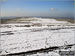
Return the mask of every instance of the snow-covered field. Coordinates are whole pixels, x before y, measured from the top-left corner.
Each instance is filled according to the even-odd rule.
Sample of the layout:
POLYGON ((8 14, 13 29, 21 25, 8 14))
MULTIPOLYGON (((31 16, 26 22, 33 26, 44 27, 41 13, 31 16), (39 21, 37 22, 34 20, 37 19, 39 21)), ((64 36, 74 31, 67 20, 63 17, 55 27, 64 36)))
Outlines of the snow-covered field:
MULTIPOLYGON (((42 22, 39 22, 44 25, 40 27, 37 26, 25 27, 23 26, 26 24, 17 24, 19 23, 11 24, 1 24, 0 27, 1 27, 0 30, 0 37, 1 35, 0 40, 0 55, 4 55, 8 54, 17 53, 31 51, 33 50, 44 49, 56 46, 64 46, 65 48, 65 45, 75 44, 74 40, 75 38, 74 34, 75 32, 75 24, 73 24, 66 22, 69 24, 67 25, 65 21, 64 23, 64 20, 62 24, 60 24, 61 22, 62 21, 58 21, 57 20, 55 24, 53 20, 52 23, 51 22, 50 19, 48 19, 48 22, 45 18, 44 21, 42 18, 42 22), (51 25, 54 25, 52 26, 47 26, 48 24, 50 25, 50 22, 51 24, 51 25), (57 23, 56 25, 57 22, 58 22, 60 23, 57 25, 57 23), (59 25, 61 26, 57 26, 59 25), (16 27, 17 26, 19 27, 16 27)), ((46 54, 47 53, 43 54, 45 53, 39 53, 31 55, 29 56, 37 56, 35 55, 42 56, 46 56, 51 55, 49 56, 54 55, 52 56, 56 55, 59 56, 59 54, 52 51, 53 52, 49 52, 46 54)), ((74 47, 73 47, 69 50, 74 51, 75 51, 74 47)), ((35 23, 37 23, 36 20, 35 23)), ((63 50, 62 48, 61 50, 63 50)))

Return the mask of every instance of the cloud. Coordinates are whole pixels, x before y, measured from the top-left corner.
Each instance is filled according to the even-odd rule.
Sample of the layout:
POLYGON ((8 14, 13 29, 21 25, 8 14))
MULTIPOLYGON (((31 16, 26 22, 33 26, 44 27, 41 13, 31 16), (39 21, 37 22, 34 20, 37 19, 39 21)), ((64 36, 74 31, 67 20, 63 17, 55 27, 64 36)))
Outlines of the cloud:
POLYGON ((50 11, 55 11, 57 9, 53 8, 50 8, 50 11))

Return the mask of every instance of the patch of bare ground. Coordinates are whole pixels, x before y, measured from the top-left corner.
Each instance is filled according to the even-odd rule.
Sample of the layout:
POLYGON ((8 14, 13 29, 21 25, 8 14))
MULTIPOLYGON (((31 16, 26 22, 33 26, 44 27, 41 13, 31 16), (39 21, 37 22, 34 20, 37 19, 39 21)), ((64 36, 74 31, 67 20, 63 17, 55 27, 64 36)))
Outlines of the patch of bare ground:
POLYGON ((62 21, 67 21, 71 23, 75 23, 75 19, 57 19, 55 20, 62 21))

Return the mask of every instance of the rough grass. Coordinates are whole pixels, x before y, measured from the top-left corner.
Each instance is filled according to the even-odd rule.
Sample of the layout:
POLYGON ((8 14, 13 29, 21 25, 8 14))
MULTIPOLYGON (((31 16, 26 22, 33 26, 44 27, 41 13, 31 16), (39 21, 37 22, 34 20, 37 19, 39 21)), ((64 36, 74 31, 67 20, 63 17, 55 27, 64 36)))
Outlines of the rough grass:
POLYGON ((75 23, 75 19, 57 19, 55 20, 62 21, 67 21, 71 23, 75 23))

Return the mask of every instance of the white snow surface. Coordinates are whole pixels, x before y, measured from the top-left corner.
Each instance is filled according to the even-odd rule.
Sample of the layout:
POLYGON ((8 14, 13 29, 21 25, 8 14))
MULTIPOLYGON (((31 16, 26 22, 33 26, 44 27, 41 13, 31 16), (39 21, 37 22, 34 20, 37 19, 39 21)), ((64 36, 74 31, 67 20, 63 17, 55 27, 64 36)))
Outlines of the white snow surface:
MULTIPOLYGON (((56 26, 50 27, 45 26, 39 27, 15 27, 15 24, 4 24, 1 26, 9 25, 12 27, 10 28, 4 27, 0 28, 0 36, 1 34, 0 41, 0 46, 1 54, 0 52, 1 55, 14 53, 25 52, 33 50, 43 49, 42 48, 44 49, 49 47, 58 46, 62 46, 70 44, 75 44, 74 39, 75 35, 74 37, 75 29, 75 28, 69 28, 71 29, 65 28, 67 29, 60 29, 58 30, 56 29, 61 27, 54 27, 56 26), (55 29, 56 30, 51 30, 51 29, 55 29)), ((52 56, 56 56, 52 53, 54 52, 50 53, 52 52, 49 53, 54 55, 52 56)), ((53 22, 56 20, 51 21, 53 22)), ((57 56, 59 56, 58 53, 57 56)), ((46 21, 45 18, 44 20, 46 21)), ((24 24, 19 24, 22 25, 24 24)), ((17 25, 19 25, 18 23, 17 25)))

